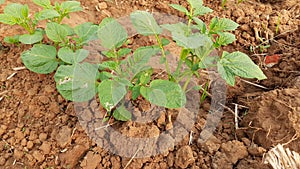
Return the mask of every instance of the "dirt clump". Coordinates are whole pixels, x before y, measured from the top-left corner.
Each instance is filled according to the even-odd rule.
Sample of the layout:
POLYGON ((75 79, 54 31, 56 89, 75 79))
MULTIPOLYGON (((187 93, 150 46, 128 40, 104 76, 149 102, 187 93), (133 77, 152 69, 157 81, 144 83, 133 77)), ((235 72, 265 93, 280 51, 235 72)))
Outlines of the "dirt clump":
POLYGON ((175 165, 183 169, 188 167, 190 165, 194 163, 195 161, 195 159, 194 159, 192 150, 190 146, 184 146, 180 148, 176 153, 175 161, 175 165))

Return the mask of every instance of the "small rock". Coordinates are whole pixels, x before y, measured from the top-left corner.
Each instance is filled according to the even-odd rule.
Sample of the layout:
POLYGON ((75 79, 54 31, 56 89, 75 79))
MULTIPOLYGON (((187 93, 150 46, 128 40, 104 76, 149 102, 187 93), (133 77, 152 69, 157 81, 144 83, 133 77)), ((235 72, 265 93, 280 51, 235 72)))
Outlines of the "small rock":
POLYGON ((33 157, 39 162, 43 162, 45 160, 45 156, 39 151, 34 151, 33 153, 33 157))
POLYGON ((237 9, 233 11, 232 14, 233 16, 237 18, 240 17, 244 17, 245 15, 244 11, 241 9, 237 9))
POLYGON ((221 145, 221 141, 214 136, 211 136, 208 140, 200 145, 202 148, 203 146, 203 150, 211 154, 212 154, 217 151, 220 147, 221 145))
POLYGON ((39 140, 41 141, 45 141, 47 138, 47 134, 45 133, 41 133, 39 136, 39 140))
POLYGON ((222 153, 218 151, 214 156, 212 159, 212 168, 215 169, 232 169, 233 167, 232 163, 229 160, 226 156, 225 153, 222 153))
POLYGON ((61 148, 65 148, 71 141, 71 132, 72 132, 71 128, 70 128, 67 126, 63 126, 59 132, 56 137, 56 139, 58 143, 61 148))
POLYGON ((56 113, 56 114, 60 112, 60 108, 58 104, 59 103, 53 102, 51 104, 50 102, 49 111, 52 113, 56 113))
POLYGON ((32 141, 38 138, 37 134, 33 131, 31 131, 29 136, 29 140, 32 141))
POLYGON ((20 130, 16 129, 15 132, 15 137, 16 139, 20 139, 20 140, 24 138, 24 135, 20 130))
POLYGON ((161 134, 159 137, 158 141, 157 145, 158 143, 158 151, 162 153, 168 151, 168 150, 172 151, 174 148, 175 140, 168 134, 161 134))
POLYGON ((82 168, 89 169, 93 169, 97 168, 97 166, 101 161, 102 159, 100 155, 98 154, 93 153, 95 152, 89 151, 86 156, 85 156, 83 161, 82 161, 80 165, 82 168))
POLYGON ((39 147, 40 151, 41 149, 45 155, 49 154, 51 150, 51 144, 47 142, 43 142, 43 144, 39 147))
POLYGON ((49 102, 49 98, 46 96, 40 96, 39 99, 40 102, 44 104, 50 103, 49 102))
POLYGON ((157 120, 157 125, 159 128, 163 128, 166 124, 166 116, 164 112, 162 112, 160 116, 157 120))
POLYGON ((80 160, 80 159, 85 152, 88 151, 89 147, 81 145, 77 145, 71 150, 66 152, 59 155, 59 157, 64 165, 65 166, 69 166, 69 168, 74 168, 80 160))
POLYGON ((99 9, 106 9, 107 8, 107 4, 104 2, 102 2, 98 4, 99 9))
POLYGON ((120 169, 121 167, 121 161, 119 157, 117 156, 113 156, 113 158, 112 156, 110 160, 113 165, 112 164, 112 169, 120 169))
POLYGON ((248 156, 248 152, 246 147, 245 147, 243 143, 235 140, 231 141, 230 141, 221 145, 221 150, 226 156, 232 164, 234 164, 239 160, 247 156, 248 156))
MULTIPOLYGON (((298 88, 300 88, 300 76, 299 76, 295 78, 294 86, 298 88)), ((0 135, 1 135, 1 134, 0 133, 0 135)))
POLYGON ((169 167, 172 167, 174 164, 174 154, 172 152, 168 154, 170 155, 167 156, 167 163, 169 167))
POLYGON ((5 165, 6 161, 6 159, 4 157, 0 156, 0 166, 1 166, 5 165))
POLYGON ((247 146, 250 146, 251 144, 251 140, 249 140, 249 139, 244 137, 244 138, 241 139, 243 143, 247 146))
POLYGON ((49 85, 46 85, 44 88, 45 94, 50 94, 54 92, 56 90, 54 88, 49 85))
POLYGON ((23 140, 22 138, 21 144, 23 147, 27 145, 27 141, 25 137, 23 140))
POLYGON ((184 146, 182 147, 176 152, 175 165, 183 169, 188 167, 189 165, 194 163, 195 161, 195 159, 194 159, 192 150, 190 146, 184 146))
POLYGON ((262 147, 255 146, 251 146, 249 147, 248 148, 249 155, 250 154, 254 156, 263 156, 263 155, 266 151, 267 150, 262 147))
POLYGON ((14 153, 13 155, 16 160, 20 160, 24 155, 24 153, 23 152, 16 149, 15 148, 14 153))
POLYGON ((0 136, 2 136, 5 132, 5 130, 1 128, 0 129, 0 136))
POLYGON ((34 144, 32 141, 28 141, 27 144, 27 149, 29 149, 29 150, 33 148, 34 144))

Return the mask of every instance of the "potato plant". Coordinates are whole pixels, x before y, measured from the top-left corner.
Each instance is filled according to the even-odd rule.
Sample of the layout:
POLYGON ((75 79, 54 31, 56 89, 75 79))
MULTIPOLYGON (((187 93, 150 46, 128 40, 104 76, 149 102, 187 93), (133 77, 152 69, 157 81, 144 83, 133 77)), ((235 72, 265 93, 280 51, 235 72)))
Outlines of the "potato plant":
POLYGON ((238 24, 229 19, 214 17, 207 26, 199 17, 213 11, 209 8, 204 6, 202 0, 188 0, 190 6, 189 10, 182 6, 175 4, 170 4, 170 6, 185 14, 188 18, 186 22, 159 25, 151 13, 144 11, 135 11, 130 14, 131 21, 138 34, 145 36, 154 36, 157 43, 151 46, 142 46, 134 51, 126 46, 129 37, 124 27, 114 18, 105 18, 98 26, 91 23, 84 23, 73 28, 68 25, 62 23, 63 17, 68 17, 70 12, 74 12, 82 10, 78 1, 66 1, 60 4, 56 2, 53 6, 49 0, 32 0, 44 9, 36 13, 30 19, 28 5, 10 4, 4 9, 4 14, 0 14, 0 22, 11 25, 18 24, 28 31, 28 34, 10 38, 25 44, 34 44, 32 48, 22 53, 21 57, 24 64, 31 71, 42 74, 55 73, 54 77, 58 91, 65 99, 78 102, 88 101, 98 94, 101 105, 107 110, 108 114, 119 120, 125 121, 131 119, 131 114, 121 102, 130 91, 132 101, 141 96, 152 104, 170 109, 184 107, 186 103, 186 95, 187 87, 193 77, 200 78, 199 70, 215 66, 223 79, 230 85, 234 85, 236 76, 250 78, 265 79, 266 77, 257 65, 245 54, 239 51, 231 53, 223 52, 222 56, 208 57, 212 51, 235 41, 235 35, 229 32, 237 28, 238 24), (176 70, 172 72, 169 66, 168 51, 164 48, 170 42, 162 37, 163 30, 170 31, 173 40, 181 50, 176 70), (88 42, 96 39, 100 41, 101 45, 106 50, 101 52, 107 58, 103 62, 96 64, 89 63, 85 61, 89 54, 88 50, 82 49, 88 42), (161 58, 160 62, 165 68, 168 79, 152 79, 154 70, 148 63, 150 58, 159 54, 161 58), (36 28, 40 20, 47 20, 46 29, 36 28), (46 44, 40 43, 45 35, 51 42, 46 44), (178 83, 185 79, 184 86, 178 83))

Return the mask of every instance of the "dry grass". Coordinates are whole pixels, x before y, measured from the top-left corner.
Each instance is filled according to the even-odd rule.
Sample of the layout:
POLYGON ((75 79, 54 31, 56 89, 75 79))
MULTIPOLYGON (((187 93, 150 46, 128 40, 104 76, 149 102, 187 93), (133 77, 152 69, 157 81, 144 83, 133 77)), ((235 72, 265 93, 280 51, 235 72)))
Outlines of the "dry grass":
POLYGON ((263 159, 264 163, 269 164, 275 169, 300 169, 300 155, 296 152, 289 150, 288 148, 284 149, 284 147, 280 144, 278 144, 278 145, 270 150, 265 154, 264 155, 263 159))

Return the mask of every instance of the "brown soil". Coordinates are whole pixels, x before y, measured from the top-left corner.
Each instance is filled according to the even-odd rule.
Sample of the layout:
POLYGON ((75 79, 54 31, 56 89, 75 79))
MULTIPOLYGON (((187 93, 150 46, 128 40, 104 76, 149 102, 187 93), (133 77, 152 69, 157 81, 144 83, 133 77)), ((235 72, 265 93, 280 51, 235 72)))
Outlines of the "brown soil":
MULTIPOLYGON (((194 169, 207 168, 223 169, 228 168, 272 168, 262 163, 262 155, 273 146, 279 143, 289 143, 285 146, 300 153, 300 139, 296 139, 300 134, 300 102, 299 98, 300 88, 300 0, 275 1, 277 3, 260 2, 252 0, 238 4, 230 0, 223 10, 219 1, 204 0, 204 4, 215 10, 203 19, 206 21, 215 16, 231 18, 241 25, 235 33, 238 41, 224 49, 231 51, 239 50, 250 55, 253 60, 262 67, 268 79, 260 82, 252 81, 268 88, 268 90, 259 88, 239 80, 235 87, 228 87, 227 106, 234 109, 232 102, 249 107, 249 109, 239 108, 240 119, 239 129, 235 129, 234 116, 230 111, 225 110, 222 119, 212 137, 206 143, 197 143, 197 139, 205 124, 205 120, 210 108, 210 100, 208 99, 203 103, 195 122, 188 132, 193 131, 192 145, 189 144, 189 136, 182 136, 183 140, 162 154, 146 158, 136 158, 131 161, 128 157, 117 156, 103 149, 96 140, 91 139, 92 135, 87 135, 89 127, 92 123, 84 124, 79 121, 89 122, 102 117, 91 112, 98 106, 97 100, 88 104, 89 109, 83 110, 85 120, 75 113, 73 103, 64 100, 55 89, 53 74, 45 75, 38 75, 28 70, 15 71, 11 68, 23 66, 19 55, 31 46, 16 46, 5 44, 2 39, 7 36, 22 32, 22 28, 7 26, 0 23, 0 41, 5 46, 0 48, 0 168, 82 168, 86 169, 103 168, 110 168, 117 169, 126 167, 132 169, 143 168, 147 169, 158 168, 190 168, 194 169), (264 65, 264 55, 280 54, 280 62, 271 68, 264 65), (259 50, 258 45, 270 45, 270 48, 259 50), (278 16, 280 16, 280 24, 277 31, 277 24, 278 16), (11 79, 7 79, 12 73, 16 73, 11 79), (260 38, 271 41, 260 42, 260 38), (250 47, 255 50, 250 51, 250 47)), ((175 0, 159 1, 148 0, 130 1, 110 1, 93 0, 89 1, 81 1, 86 10, 71 16, 72 20, 64 20, 73 25, 89 21, 99 23, 105 16, 119 17, 124 16, 137 9, 166 13, 183 16, 168 7, 168 3, 179 3, 175 0)), ((163 112, 156 121, 142 125, 131 122, 121 123, 118 126, 122 134, 135 137, 152 137, 158 135, 161 131, 172 128, 172 122, 168 118, 168 113, 173 114, 177 113, 163 112)), ((141 38, 135 42, 139 45, 145 45, 147 40, 141 38)), ((12 2, 26 3, 26 0, 7 0, 5 4, 12 2)), ((94 134, 105 136, 106 132, 102 131, 94 134)), ((177 137, 165 137, 164 140, 175 139, 177 137)), ((116 143, 115 147, 125 146, 121 143, 116 143)), ((30 7, 37 10, 32 3, 28 3, 30 7)), ((147 109, 147 104, 141 104, 143 109, 147 109)), ((186 5, 186 1, 179 1, 181 5, 186 5)), ((0 5, 0 11, 3 11, 4 5, 0 5)), ((134 114, 134 117, 138 117, 142 114, 134 114)))

